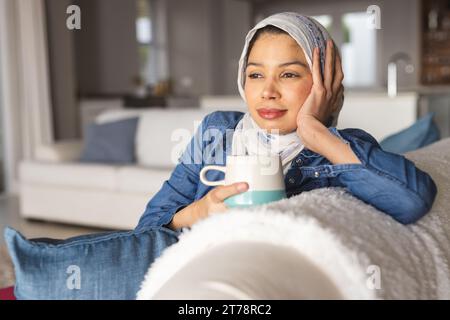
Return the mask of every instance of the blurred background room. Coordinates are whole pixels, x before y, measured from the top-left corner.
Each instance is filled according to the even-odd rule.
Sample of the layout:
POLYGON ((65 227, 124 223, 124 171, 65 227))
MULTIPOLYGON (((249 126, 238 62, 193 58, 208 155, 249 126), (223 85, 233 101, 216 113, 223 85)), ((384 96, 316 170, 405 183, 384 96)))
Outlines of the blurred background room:
MULTIPOLYGON (((133 229, 151 197, 156 193, 172 171, 179 153, 188 141, 175 134, 181 129, 192 135, 201 118, 215 110, 247 110, 237 88, 238 62, 246 34, 255 23, 276 12, 293 11, 314 17, 328 29, 341 51, 345 76, 345 102, 337 128, 356 127, 369 131, 387 150, 399 153, 412 151, 450 135, 450 0, 279 0, 0 0, 0 227, 12 226, 30 237, 66 238, 75 235, 114 229, 133 229)), ((0 288, 14 283, 2 236, 0 245, 0 288)))

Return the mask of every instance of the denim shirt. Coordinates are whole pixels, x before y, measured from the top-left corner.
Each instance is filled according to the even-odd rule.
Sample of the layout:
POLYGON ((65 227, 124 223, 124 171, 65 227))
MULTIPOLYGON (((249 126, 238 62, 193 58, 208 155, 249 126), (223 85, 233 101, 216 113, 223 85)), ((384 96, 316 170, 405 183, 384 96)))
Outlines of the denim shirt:
MULTIPOLYGON (((326 187, 341 187, 356 197, 382 211, 401 223, 406 224, 415 222, 429 211, 433 203, 437 190, 436 186, 430 176, 416 167, 413 162, 400 155, 383 151, 372 136, 360 129, 349 129, 339 130, 330 126, 329 131, 351 147, 351 148, 362 164, 333 164, 323 156, 305 148, 294 159, 285 176, 286 194, 288 198, 306 191, 326 187)), ((231 154, 232 131, 244 114, 240 112, 228 111, 215 111, 204 118, 188 146, 179 159, 177 165, 168 180, 164 182, 161 188, 148 203, 137 228, 145 226, 163 226, 170 223, 175 213, 206 195, 213 187, 202 184, 199 179, 199 172, 204 166, 214 164, 223 166, 226 162, 226 155, 231 154)), ((207 172, 208 180, 224 180, 224 175, 221 171, 211 170, 207 172)))

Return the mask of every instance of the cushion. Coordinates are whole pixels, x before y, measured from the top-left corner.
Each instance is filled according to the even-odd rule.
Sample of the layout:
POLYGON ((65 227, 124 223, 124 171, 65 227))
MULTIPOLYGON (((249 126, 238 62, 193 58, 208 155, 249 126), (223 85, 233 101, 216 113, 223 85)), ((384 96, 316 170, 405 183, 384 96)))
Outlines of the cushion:
POLYGON ((144 277, 146 271, 155 258, 167 247, 178 241, 178 232, 161 227, 146 227, 136 231, 118 231, 87 235, 70 238, 66 240, 46 239, 36 239, 28 240, 16 230, 9 228, 5 228, 5 239, 15 270, 16 281, 14 293, 17 299, 135 299, 140 283, 144 277))
POLYGON ((85 162, 118 163, 135 163, 135 137, 138 120, 138 116, 133 118, 99 124, 94 123, 89 125, 86 131, 85 146, 80 161, 85 162))
POLYGON ((204 118, 209 112, 208 110, 192 109, 168 109, 166 110, 152 110, 142 114, 138 126, 136 138, 136 151, 137 161, 139 165, 160 168, 174 168, 180 155, 185 149, 198 126, 204 118))
POLYGON ((401 154, 407 152, 415 150, 428 145, 439 140, 440 136, 439 130, 433 120, 434 113, 429 113, 407 128, 386 138, 380 142, 382 148, 387 151, 401 154))

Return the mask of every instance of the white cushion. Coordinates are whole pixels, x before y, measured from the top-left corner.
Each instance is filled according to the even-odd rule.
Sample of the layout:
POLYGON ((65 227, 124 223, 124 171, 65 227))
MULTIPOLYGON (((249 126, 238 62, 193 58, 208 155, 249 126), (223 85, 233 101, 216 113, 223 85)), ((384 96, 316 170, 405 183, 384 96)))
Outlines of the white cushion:
POLYGON ((135 166, 126 166, 128 167, 123 167, 118 170, 118 187, 119 191, 133 193, 141 193, 148 194, 149 197, 158 192, 165 180, 169 179, 172 170, 156 170, 135 166))
POLYGON ((20 167, 20 179, 21 183, 30 183, 50 185, 66 187, 85 188, 98 189, 113 190, 117 189, 117 173, 118 167, 110 165, 91 164, 71 163, 61 163, 57 164, 53 163, 29 162, 21 162, 20 167))
POLYGON ((139 121, 136 138, 136 149, 137 163, 142 166, 146 166, 158 168, 173 168, 176 164, 179 157, 190 141, 198 126, 206 115, 211 112, 209 110, 191 109, 168 109, 164 110, 154 110, 148 111, 142 114, 139 121))

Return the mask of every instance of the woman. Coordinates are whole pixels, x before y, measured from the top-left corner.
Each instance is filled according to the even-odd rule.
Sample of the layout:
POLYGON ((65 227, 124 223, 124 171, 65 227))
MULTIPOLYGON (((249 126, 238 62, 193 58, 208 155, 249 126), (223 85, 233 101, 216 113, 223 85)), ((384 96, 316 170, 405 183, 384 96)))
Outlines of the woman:
MULTIPOLYGON (((230 154, 230 143, 233 150, 244 150, 250 154, 257 152, 255 146, 260 145, 281 156, 286 187, 288 197, 313 189, 327 187, 342 187, 358 198, 384 212, 403 224, 415 222, 430 210, 436 194, 436 187, 429 175, 417 168, 413 163, 402 156, 383 151, 373 137, 359 129, 337 130, 334 126, 343 103, 343 74, 339 54, 326 30, 314 19, 294 13, 279 13, 260 21, 248 34, 239 65, 238 87, 248 107, 248 112, 215 112, 206 116, 168 181, 164 182, 160 191, 150 200, 138 226, 167 226, 175 230, 190 226, 213 213, 225 211, 226 207, 223 201, 231 196, 247 190, 248 186, 245 182, 212 188, 199 183, 199 173, 203 166, 208 165, 217 160, 210 152, 211 141, 205 141, 203 133, 211 129, 220 131, 225 139, 219 144, 215 144, 225 155, 230 154), (244 140, 241 134, 247 129, 256 129, 259 134, 244 140), (224 133, 231 129, 240 129, 230 136, 224 133)), ((222 179, 220 172, 212 171, 210 180, 222 179)))

